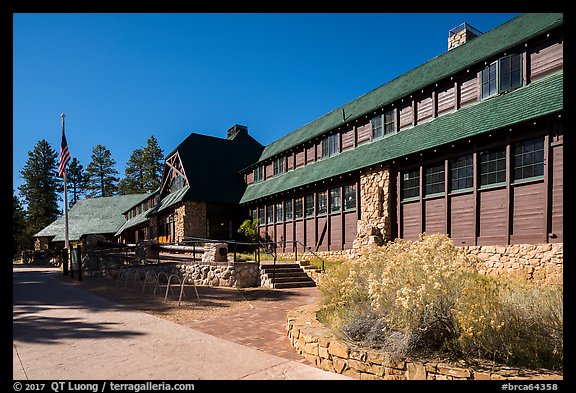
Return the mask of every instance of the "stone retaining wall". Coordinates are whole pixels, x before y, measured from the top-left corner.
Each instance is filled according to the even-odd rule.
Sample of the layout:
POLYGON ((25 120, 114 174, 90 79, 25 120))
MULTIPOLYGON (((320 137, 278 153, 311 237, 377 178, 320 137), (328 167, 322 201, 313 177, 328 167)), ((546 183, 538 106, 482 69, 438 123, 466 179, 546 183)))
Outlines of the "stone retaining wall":
POLYGON ((530 370, 507 367, 494 367, 490 365, 472 368, 463 364, 451 364, 440 361, 418 362, 407 359, 401 359, 391 353, 375 350, 355 348, 339 340, 322 324, 316 319, 316 314, 319 309, 319 304, 311 304, 289 311, 287 319, 287 330, 289 339, 293 347, 312 364, 327 371, 343 374, 361 380, 493 380, 534 379, 563 379, 562 375, 543 370, 530 370))
POLYGON ((175 267, 180 274, 190 273, 196 285, 226 286, 227 287, 256 287, 260 286, 260 273, 259 264, 255 262, 232 262, 227 265, 212 265, 190 264, 177 264, 175 267))
POLYGON ((528 280, 534 280, 541 281, 547 284, 552 283, 561 283, 563 272, 563 243, 543 243, 541 244, 529 244, 494 246, 468 246, 464 248, 468 253, 477 256, 481 262, 478 266, 479 273, 494 276, 508 274, 513 274, 528 280))

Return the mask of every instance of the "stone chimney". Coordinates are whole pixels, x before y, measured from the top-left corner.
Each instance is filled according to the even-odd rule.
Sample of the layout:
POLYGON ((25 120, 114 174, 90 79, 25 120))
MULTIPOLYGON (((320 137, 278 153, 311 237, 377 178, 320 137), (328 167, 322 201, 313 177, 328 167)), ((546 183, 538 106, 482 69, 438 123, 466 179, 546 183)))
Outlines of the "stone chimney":
POLYGON ((245 126, 236 124, 230 128, 227 132, 227 139, 231 140, 235 138, 235 137, 238 133, 243 132, 247 133, 248 132, 248 128, 245 126))
POLYGON ((449 31, 448 44, 448 50, 453 49, 467 42, 476 37, 480 36, 483 33, 466 23, 462 23, 462 24, 454 28, 449 31))

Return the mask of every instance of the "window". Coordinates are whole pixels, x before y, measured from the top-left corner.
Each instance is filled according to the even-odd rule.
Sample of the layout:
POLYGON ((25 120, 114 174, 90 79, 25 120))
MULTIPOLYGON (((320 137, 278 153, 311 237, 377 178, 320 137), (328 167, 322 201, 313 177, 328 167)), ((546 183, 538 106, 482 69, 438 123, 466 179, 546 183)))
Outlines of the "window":
POLYGON ((344 186, 344 210, 347 211, 356 209, 356 186, 354 185, 347 185, 349 186, 344 186))
POLYGON ((291 221, 292 219, 292 201, 290 200, 284 202, 284 217, 285 221, 291 221))
POLYGON ((384 135, 387 135, 396 132, 395 117, 394 111, 389 111, 384 114, 384 135))
POLYGON ((325 191, 321 191, 323 192, 319 192, 316 194, 316 198, 317 214, 318 216, 323 215, 327 213, 327 192, 325 191))
POLYGON ((332 188, 334 189, 330 189, 329 193, 330 195, 330 213, 340 212, 340 188, 332 188))
POLYGON ((373 117, 371 121, 372 127, 372 140, 377 139, 381 137, 395 132, 395 117, 393 111, 389 111, 381 115, 373 117))
POLYGON ((335 133, 326 137, 322 141, 322 158, 326 158, 334 155, 339 153, 339 134, 335 133))
POLYGON ((473 158, 472 153, 468 155, 462 156, 455 159, 451 160, 450 164, 451 168, 451 191, 453 191, 471 188, 473 187, 473 158))
POLYGON ((501 92, 509 90, 520 86, 522 82, 521 59, 522 61, 521 55, 517 54, 509 56, 500 59, 499 63, 500 69, 500 82, 499 91, 501 92))
POLYGON ((402 200, 415 197, 419 196, 419 187, 420 175, 419 168, 413 169, 415 170, 404 172, 402 175, 402 200))
POLYGON ((260 207, 259 209, 258 207, 258 213, 259 225, 262 226, 263 226, 265 222, 264 211, 264 207, 260 207))
POLYGON ((285 168, 284 164, 285 162, 285 158, 283 157, 279 157, 281 158, 276 158, 273 163, 273 172, 274 176, 278 175, 285 172, 285 168))
POLYGON ((543 137, 533 139, 518 143, 514 145, 514 180, 518 180, 536 177, 543 176, 544 172, 544 141, 543 137))
POLYGON ((514 54, 502 58, 494 62, 483 69, 481 74, 482 86, 481 93, 483 99, 508 90, 516 88, 522 85, 522 54, 514 54))
POLYGON ((264 180, 264 167, 262 166, 258 166, 256 167, 255 167, 253 172, 254 176, 254 183, 259 182, 264 180))
POLYGON ((372 127, 372 139, 376 139, 382 137, 383 135, 382 119, 382 115, 378 115, 378 116, 373 117, 371 121, 372 127))
POLYGON ((489 151, 480 152, 480 186, 484 186, 494 184, 501 183, 506 181, 506 147, 503 147, 489 151))
POLYGON ((497 93, 497 63, 495 62, 484 68, 481 75, 482 83, 482 98, 486 98, 491 96, 497 93))
POLYGON ((444 193, 445 183, 445 165, 443 161, 442 163, 432 166, 424 168, 424 180, 425 196, 444 193))
POLYGON ((303 198, 298 198, 294 200, 294 219, 301 219, 303 216, 303 198))
POLYGON ((314 215, 314 195, 307 195, 306 194, 304 203, 305 205, 305 217, 313 217, 314 215))
POLYGON ((266 222, 267 224, 271 224, 274 223, 273 208, 272 204, 271 206, 267 206, 266 213, 266 222))
POLYGON ((281 223, 283 220, 283 211, 282 207, 283 207, 282 203, 277 203, 275 206, 275 222, 277 223, 281 223))
POLYGON ((252 209, 251 212, 251 219, 254 221, 258 219, 258 213, 257 209, 252 209))

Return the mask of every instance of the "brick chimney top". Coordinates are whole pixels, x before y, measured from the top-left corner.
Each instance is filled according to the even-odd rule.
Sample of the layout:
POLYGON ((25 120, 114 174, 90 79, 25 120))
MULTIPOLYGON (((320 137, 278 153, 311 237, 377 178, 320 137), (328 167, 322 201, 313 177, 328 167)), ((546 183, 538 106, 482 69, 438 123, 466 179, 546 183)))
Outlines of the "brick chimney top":
POLYGON ((467 23, 463 23, 458 26, 454 28, 449 31, 448 42, 448 50, 453 49, 469 41, 474 38, 479 36, 483 33, 478 30, 467 23))
POLYGON ((227 139, 231 140, 235 138, 235 137, 238 133, 243 132, 247 133, 248 132, 248 128, 245 126, 236 124, 230 128, 227 132, 227 139))

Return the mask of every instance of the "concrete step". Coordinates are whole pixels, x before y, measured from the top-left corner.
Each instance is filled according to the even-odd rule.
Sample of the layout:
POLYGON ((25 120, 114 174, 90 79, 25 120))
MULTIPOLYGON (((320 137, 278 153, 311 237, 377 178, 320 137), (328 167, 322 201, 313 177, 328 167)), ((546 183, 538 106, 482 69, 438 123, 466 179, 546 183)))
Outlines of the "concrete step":
POLYGON ((281 283, 298 283, 302 282, 302 283, 306 282, 310 282, 314 283, 314 282, 310 277, 306 276, 305 278, 303 277, 276 277, 271 280, 274 284, 281 283))
POLYGON ((296 272, 280 272, 276 271, 276 272, 271 271, 269 272, 265 272, 266 275, 271 278, 274 277, 278 278, 291 277, 297 278, 302 277, 309 277, 306 273, 302 271, 296 272))
POLYGON ((316 286, 315 282, 313 281, 304 281, 302 282, 295 282, 279 283, 275 283, 274 286, 277 289, 293 288, 312 287, 316 286))

